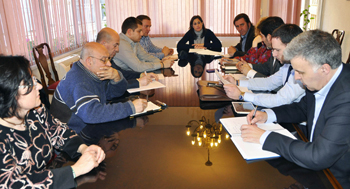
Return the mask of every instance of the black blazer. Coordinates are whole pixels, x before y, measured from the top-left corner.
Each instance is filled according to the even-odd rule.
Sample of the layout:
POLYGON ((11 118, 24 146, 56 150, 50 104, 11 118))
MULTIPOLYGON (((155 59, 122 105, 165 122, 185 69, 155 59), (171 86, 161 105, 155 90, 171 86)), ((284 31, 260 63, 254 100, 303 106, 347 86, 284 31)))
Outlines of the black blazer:
POLYGON ((242 38, 240 38, 240 42, 235 46, 237 50, 234 54, 233 57, 240 56, 242 56, 246 54, 248 50, 252 47, 252 43, 255 37, 255 27, 253 26, 251 26, 250 31, 249 29, 248 35, 246 40, 245 49, 242 49, 242 38))
POLYGON ((267 77, 274 74, 274 73, 278 72, 280 68, 282 65, 276 58, 275 63, 274 65, 274 59, 275 59, 272 55, 265 63, 261 64, 252 64, 254 70, 258 72, 254 75, 254 79, 256 77, 267 77))
MULTIPOLYGON (((300 140, 293 140, 289 138, 273 132, 268 136, 262 149, 271 151, 279 154, 288 160, 293 162, 303 167, 315 170, 319 170, 329 168, 340 183, 345 188, 350 188, 350 65, 343 63, 343 70, 332 86, 325 100, 316 123, 313 138, 313 142, 304 142, 300 140)), ((275 113, 277 117, 277 122, 298 123, 304 121, 308 123, 304 131, 309 140, 313 121, 315 106, 315 99, 311 91, 306 90, 306 94, 299 103, 295 103, 278 107, 272 109, 275 113)))
POLYGON ((133 71, 125 70, 124 70, 118 66, 114 63, 113 59, 110 60, 111 64, 111 68, 112 67, 117 70, 121 72, 126 80, 127 80, 128 84, 128 89, 131 88, 137 88, 139 87, 139 83, 137 79, 138 77, 139 79, 141 74, 142 73, 133 71))
MULTIPOLYGON (((209 50, 220 52, 222 51, 222 45, 218 38, 215 35, 210 29, 207 29, 206 28, 204 38, 205 36, 204 42, 204 46, 209 50)), ((188 31, 180 41, 178 42, 177 47, 177 51, 179 52, 184 50, 184 51, 188 52, 190 48, 195 48, 192 46, 194 43, 195 34, 191 31, 188 31), (185 43, 189 42, 189 44, 187 44, 185 43)))

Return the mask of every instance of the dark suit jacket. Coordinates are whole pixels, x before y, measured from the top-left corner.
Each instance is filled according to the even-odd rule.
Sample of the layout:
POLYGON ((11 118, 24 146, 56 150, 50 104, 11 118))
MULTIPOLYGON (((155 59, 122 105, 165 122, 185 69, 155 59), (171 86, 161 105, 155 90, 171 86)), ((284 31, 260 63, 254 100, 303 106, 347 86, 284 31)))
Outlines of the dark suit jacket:
POLYGON ((272 55, 265 63, 261 64, 253 64, 253 70, 259 72, 254 75, 254 78, 259 77, 267 77, 274 74, 274 73, 278 72, 282 65, 276 58, 275 64, 273 64, 274 60, 274 58, 272 55))
POLYGON ((133 71, 125 70, 124 70, 118 66, 114 63, 113 59, 110 60, 110 61, 113 68, 121 72, 126 80, 127 80, 128 84, 128 89, 131 88, 138 88, 139 86, 139 82, 135 79, 140 78, 141 73, 133 71))
POLYGON ((245 49, 242 49, 242 38, 240 38, 240 42, 235 46, 237 50, 234 54, 233 57, 240 56, 241 56, 245 55, 248 50, 252 47, 252 43, 255 37, 255 27, 253 26, 251 26, 250 31, 249 29, 248 35, 246 40, 245 49))
MULTIPOLYGON (((222 44, 212 31, 208 29, 206 29, 204 36, 204 46, 209 50, 211 50, 221 52, 222 44)), ((189 52, 189 48, 195 48, 192 46, 194 43, 195 34, 190 31, 189 30, 179 42, 178 42, 177 46, 177 50, 180 54, 180 51, 184 51, 189 52), (189 44, 187 44, 185 43, 189 42, 189 44)))
MULTIPOLYGON (((303 167, 315 170, 319 170, 329 168, 340 183, 345 188, 350 188, 350 100, 350 65, 343 64, 343 70, 332 86, 325 100, 316 123, 313 138, 313 142, 304 142, 300 140, 293 140, 289 138, 273 132, 268 136, 262 149, 271 151, 279 154, 288 160, 293 162, 303 167)), ((277 118, 277 122, 298 123, 304 121, 308 123, 305 129, 305 134, 309 140, 313 121, 315 105, 315 99, 312 92, 306 90, 306 94, 299 103, 295 103, 271 109, 275 112, 277 118)))

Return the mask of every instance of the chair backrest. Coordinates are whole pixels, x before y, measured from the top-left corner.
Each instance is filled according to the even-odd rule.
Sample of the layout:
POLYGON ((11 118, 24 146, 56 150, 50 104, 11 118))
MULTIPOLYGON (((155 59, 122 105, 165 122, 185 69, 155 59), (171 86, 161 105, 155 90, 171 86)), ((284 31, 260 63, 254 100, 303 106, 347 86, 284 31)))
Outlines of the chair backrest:
POLYGON ((332 33, 332 34, 338 42, 341 46, 345 35, 345 31, 343 30, 334 29, 332 33))
POLYGON ((53 94, 54 91, 50 90, 48 90, 48 86, 58 81, 59 81, 58 75, 56 70, 49 45, 47 43, 43 43, 33 47, 33 54, 36 64, 41 76, 41 80, 44 90, 49 94, 53 94), (47 57, 48 56, 49 57, 52 70, 52 71, 54 75, 54 79, 52 78, 48 63, 47 61, 47 57), (47 56, 46 57, 44 53, 44 48, 47 48, 48 55, 47 56), (46 83, 45 76, 46 75, 48 82, 49 83, 46 83), (45 73, 46 74, 44 76, 43 69, 45 73))

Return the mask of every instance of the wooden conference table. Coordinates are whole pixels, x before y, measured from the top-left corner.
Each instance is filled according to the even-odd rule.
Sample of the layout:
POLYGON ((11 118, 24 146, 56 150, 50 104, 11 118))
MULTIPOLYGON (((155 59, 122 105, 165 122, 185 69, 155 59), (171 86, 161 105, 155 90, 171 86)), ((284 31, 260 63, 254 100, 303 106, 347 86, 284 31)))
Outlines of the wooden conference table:
MULTIPOLYGON (((166 77, 161 82, 165 84, 166 88, 156 90, 153 96, 149 97, 150 101, 160 100, 169 106, 165 110, 143 117, 112 122, 101 126, 96 125, 90 127, 84 133, 89 142, 101 145, 105 149, 107 156, 104 162, 96 169, 90 173, 76 180, 80 184, 77 188, 190 188, 303 188, 334 188, 323 171, 313 171, 302 168, 281 158, 266 161, 248 162, 244 160, 230 139, 225 139, 226 131, 222 131, 222 142, 216 147, 205 147, 191 144, 193 138, 186 135, 186 126, 190 120, 200 120, 203 115, 210 124, 223 115, 223 109, 208 109, 204 110, 199 107, 199 102, 196 83, 199 79, 195 78, 191 75, 191 65, 182 61, 181 67, 174 63, 173 70, 166 70, 165 75, 173 75, 174 71, 177 76, 166 77), (208 163, 208 157, 212 164, 208 163)), ((204 72, 200 79, 218 81, 214 73, 208 73, 204 72)), ((205 69, 217 68, 217 59, 205 65, 205 69)), ((191 131, 195 130, 193 125, 191 131)))

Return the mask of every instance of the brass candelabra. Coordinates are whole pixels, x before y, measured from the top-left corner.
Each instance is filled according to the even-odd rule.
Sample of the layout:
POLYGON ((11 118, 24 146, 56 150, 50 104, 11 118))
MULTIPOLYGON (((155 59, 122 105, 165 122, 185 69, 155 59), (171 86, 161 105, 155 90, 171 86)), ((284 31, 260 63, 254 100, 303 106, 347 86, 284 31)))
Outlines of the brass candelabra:
MULTIPOLYGON (((195 120, 190 120, 186 126, 187 130, 186 135, 193 137, 192 142, 191 140, 192 145, 196 145, 196 143, 200 146, 206 147, 208 151, 208 161, 204 164, 211 167, 212 163, 210 160, 209 155, 210 157, 209 149, 215 147, 217 147, 221 142, 222 129, 222 125, 221 123, 217 123, 215 122, 210 124, 209 120, 207 120, 203 115, 202 117, 199 121, 195 120), (191 135, 191 130, 192 126, 196 126, 195 127, 191 135)), ((226 138, 230 138, 229 137, 226 133, 226 138)))

